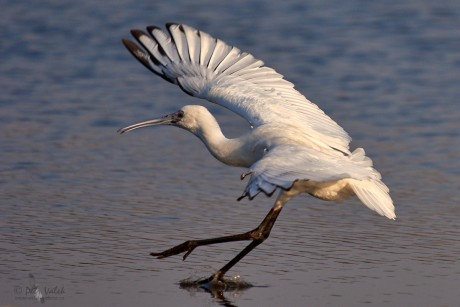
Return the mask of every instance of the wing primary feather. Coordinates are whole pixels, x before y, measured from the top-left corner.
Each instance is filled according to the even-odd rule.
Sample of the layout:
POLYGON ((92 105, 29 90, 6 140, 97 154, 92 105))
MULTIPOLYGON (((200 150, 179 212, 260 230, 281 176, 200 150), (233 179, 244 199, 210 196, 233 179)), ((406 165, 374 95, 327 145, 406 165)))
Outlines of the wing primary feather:
POLYGON ((232 48, 228 53, 217 66, 215 70, 216 73, 222 73, 237 62, 240 58, 241 52, 238 48, 234 47, 232 47, 232 48))
POLYGON ((168 30, 173 43, 174 43, 177 49, 177 51, 180 57, 183 62, 190 62, 189 48, 187 42, 187 41, 183 27, 181 25, 174 23, 167 23, 166 26, 168 30))
POLYGON ((263 61, 255 59, 252 55, 247 53, 243 52, 240 57, 238 61, 231 66, 226 69, 225 73, 230 75, 234 73, 239 71, 253 68, 260 67, 263 65, 263 61))
POLYGON ((125 39, 122 40, 122 41, 124 45, 137 60, 147 68, 151 71, 160 76, 164 78, 164 76, 162 72, 158 67, 160 63, 153 57, 146 53, 142 50, 133 42, 129 40, 125 39))
POLYGON ((201 31, 199 31, 200 41, 201 41, 200 60, 200 65, 207 67, 209 66, 209 62, 214 51, 215 47, 217 43, 217 40, 206 33, 201 31))
POLYGON ((136 39, 146 50, 152 57, 153 58, 155 63, 164 66, 171 62, 170 61, 169 58, 167 58, 165 53, 155 40, 150 36, 146 33, 141 30, 131 30, 132 35, 136 38, 136 39))
POLYGON ((184 31, 188 46, 188 50, 190 58, 191 63, 195 64, 199 64, 200 53, 201 47, 199 32, 196 30, 190 27, 185 25, 181 25, 184 31))
MULTIPOLYGON (((175 78, 171 78, 165 74, 162 68, 170 63, 169 59, 159 44, 150 36, 144 32, 136 29, 131 31, 132 34, 141 45, 143 46, 150 56, 151 64, 148 68, 153 71, 167 81, 172 83, 176 83, 175 78)), ((143 51, 139 49, 138 53, 143 51)), ((135 55, 138 59, 140 58, 135 55)), ((145 65, 143 61, 142 63, 145 65)))
POLYGON ((163 50, 171 62, 179 62, 180 60, 180 56, 179 56, 177 48, 170 36, 167 34, 161 29, 155 26, 150 26, 146 28, 148 31, 163 50))
POLYGON ((218 66, 231 50, 231 47, 219 39, 217 39, 216 45, 214 50, 209 61, 208 68, 214 71, 215 71, 218 66))

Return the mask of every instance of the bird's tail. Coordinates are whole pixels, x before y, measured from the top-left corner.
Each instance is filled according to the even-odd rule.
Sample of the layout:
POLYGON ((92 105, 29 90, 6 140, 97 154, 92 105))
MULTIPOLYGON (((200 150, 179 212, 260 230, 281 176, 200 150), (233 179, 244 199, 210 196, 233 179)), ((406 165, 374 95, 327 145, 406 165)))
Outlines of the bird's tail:
POLYGON ((365 156, 365 151, 361 148, 357 148, 352 154, 351 158, 356 164, 360 164, 370 171, 370 176, 362 180, 350 179, 349 184, 357 196, 367 207, 381 215, 385 216, 390 219, 396 219, 394 204, 389 194, 389 188, 382 182, 380 173, 372 167, 372 160, 365 156))

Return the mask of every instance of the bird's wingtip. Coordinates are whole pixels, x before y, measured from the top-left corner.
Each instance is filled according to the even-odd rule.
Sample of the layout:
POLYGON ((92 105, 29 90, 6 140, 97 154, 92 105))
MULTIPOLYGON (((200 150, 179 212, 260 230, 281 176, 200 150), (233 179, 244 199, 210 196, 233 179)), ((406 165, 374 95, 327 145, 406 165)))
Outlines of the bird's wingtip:
POLYGON ((155 25, 149 25, 151 26, 147 26, 146 28, 149 33, 151 33, 155 30, 161 30, 161 28, 155 25))
POLYGON ((165 24, 167 29, 168 27, 168 30, 171 26, 175 26, 180 25, 178 23, 174 22, 166 22, 165 24))

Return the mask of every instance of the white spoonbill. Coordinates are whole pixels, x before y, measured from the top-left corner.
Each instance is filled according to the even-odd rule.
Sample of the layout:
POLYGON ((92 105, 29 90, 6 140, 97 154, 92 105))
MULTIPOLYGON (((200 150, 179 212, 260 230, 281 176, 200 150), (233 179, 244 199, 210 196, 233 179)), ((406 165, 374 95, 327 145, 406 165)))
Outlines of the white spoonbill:
POLYGON ((222 281, 225 273, 253 249, 267 238, 281 210, 290 199, 303 192, 324 200, 337 201, 355 195, 370 209, 390 219, 395 219, 394 206, 387 187, 381 180, 381 174, 372 167, 372 162, 361 147, 350 153, 349 147, 350 137, 338 124, 294 88, 293 84, 287 81, 279 74, 251 55, 212 37, 208 34, 183 24, 168 23, 165 31, 155 26, 147 26, 147 32, 136 30, 130 31, 139 44, 123 39, 124 46, 148 69, 170 82, 176 84, 189 95, 216 103, 236 113, 246 119, 252 127, 249 132, 237 138, 229 139, 224 136, 215 118, 205 107, 194 105, 185 106, 176 112, 157 119, 146 121, 120 129, 120 134, 142 127, 161 125, 172 125, 188 130, 199 138, 215 158, 228 165, 249 168, 240 178, 250 176, 248 184, 239 200, 245 197, 252 199, 261 192, 269 196, 279 191, 274 205, 259 226, 252 230, 241 234, 201 240, 191 240, 159 253, 150 254, 162 258, 184 253, 183 260, 198 246, 234 241, 247 240, 252 242, 227 264, 210 277, 207 281, 222 281))

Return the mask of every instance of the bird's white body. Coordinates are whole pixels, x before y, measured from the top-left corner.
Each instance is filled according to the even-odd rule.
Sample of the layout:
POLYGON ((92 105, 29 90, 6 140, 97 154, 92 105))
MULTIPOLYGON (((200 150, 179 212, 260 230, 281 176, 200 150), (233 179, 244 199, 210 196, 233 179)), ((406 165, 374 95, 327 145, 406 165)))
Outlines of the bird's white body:
POLYGON ((390 218, 394 218, 391 210, 385 211, 385 207, 378 207, 379 203, 387 204, 391 200, 388 196, 388 190, 380 180, 380 175, 372 166, 371 160, 365 156, 363 149, 358 149, 349 155, 335 149, 313 142, 308 138, 304 137, 297 127, 289 125, 273 123, 261 125, 251 130, 247 133, 237 138, 229 139, 224 136, 216 120, 208 110, 201 106, 194 105, 183 107, 184 116, 177 126, 190 131, 203 141, 210 153, 218 160, 228 165, 251 168, 260 176, 267 176, 271 179, 259 182, 253 177, 246 191, 246 196, 253 197, 261 190, 270 195, 279 187, 289 190, 292 196, 302 193, 306 193, 321 199, 331 201, 342 200, 361 192, 367 206, 378 205, 372 209, 390 218), (286 153, 274 155, 275 163, 265 166, 267 160, 263 161, 264 156, 268 155, 273 151, 286 153), (306 178, 304 169, 308 169, 312 173, 306 178), (264 162, 262 166, 257 165, 258 161, 264 162), (252 187, 257 188, 253 193, 252 187), (284 157, 281 161, 278 157, 284 157), (297 164, 298 169, 293 168, 297 164))
POLYGON ((253 249, 267 238, 284 205, 292 198, 303 192, 324 200, 340 200, 356 195, 370 209, 391 219, 395 218, 394 206, 387 187, 381 180, 380 173, 373 168, 372 163, 361 147, 350 153, 349 147, 350 137, 338 124, 296 90, 293 85, 272 69, 264 66, 262 61, 203 32, 185 25, 167 24, 168 33, 155 26, 147 27, 148 34, 139 30, 130 31, 144 50, 130 40, 123 40, 126 47, 142 64, 171 83, 179 85, 182 90, 195 97, 205 99, 228 108, 246 119, 253 129, 238 138, 229 139, 224 136, 216 120, 208 110, 201 106, 186 106, 176 112, 158 119, 143 122, 120 129, 121 133, 143 127, 158 125, 173 125, 184 129, 199 137, 214 157, 227 165, 250 168, 241 178, 251 175, 242 197, 253 198, 261 192, 270 196, 276 191, 280 191, 273 207, 258 227, 245 233, 208 239, 187 241, 160 253, 150 253, 154 256, 162 258, 184 253, 183 260, 198 246, 235 241, 248 240, 253 241, 229 262, 209 278, 196 283, 201 284, 215 281, 222 282, 224 274, 253 249))
MULTIPOLYGON (((261 192, 271 196, 276 190, 283 190, 290 198, 303 192, 325 200, 340 200, 356 194, 364 204, 374 211, 391 219, 395 218, 394 207, 387 187, 381 180, 380 174, 372 166, 372 162, 361 147, 350 153, 349 147, 350 137, 338 124, 296 90, 293 85, 272 69, 264 66, 262 61, 205 33, 184 25, 168 24, 168 33, 156 27, 148 27, 149 34, 136 30, 131 31, 146 52, 130 41, 124 40, 125 45, 142 64, 171 83, 177 84, 187 93, 195 97, 206 99, 223 106, 246 118, 253 128, 247 133, 235 139, 229 139, 224 136, 216 120, 207 109, 201 106, 186 106, 181 109, 180 118, 175 119, 172 124, 187 130, 199 137, 214 157, 227 165, 249 168, 250 179, 242 197, 247 196, 251 199, 261 192)), ((126 131, 151 124, 146 122, 125 128, 126 131)))

